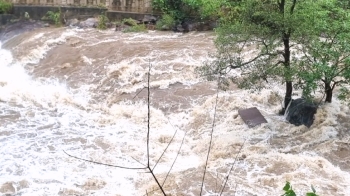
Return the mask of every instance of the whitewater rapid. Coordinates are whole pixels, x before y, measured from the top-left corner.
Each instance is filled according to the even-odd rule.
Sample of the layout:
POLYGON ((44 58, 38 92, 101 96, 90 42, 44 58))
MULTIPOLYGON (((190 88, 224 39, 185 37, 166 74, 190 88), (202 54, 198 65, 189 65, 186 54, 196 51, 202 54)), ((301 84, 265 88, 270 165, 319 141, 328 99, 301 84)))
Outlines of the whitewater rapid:
MULTIPOLYGON (((184 135, 185 139, 177 160, 164 186, 167 193, 174 195, 198 195, 209 141, 216 100, 216 82, 206 82, 195 73, 195 69, 209 58, 208 53, 216 51, 213 42, 215 36, 212 32, 181 34, 168 32, 126 33, 90 29, 48 28, 25 33, 0 44, 0 157, 0 193, 14 195, 142 195, 146 193, 160 195, 151 191, 157 188, 150 174, 143 170, 127 170, 88 163, 67 156, 64 151, 72 155, 104 163, 132 167, 144 167, 147 161, 146 150, 147 118, 147 74, 151 65, 151 112, 150 157, 151 165, 155 164, 175 132, 174 140, 154 170, 157 177, 163 181, 178 152, 184 135)), ((282 116, 278 116, 284 88, 281 84, 272 83, 269 88, 257 93, 232 87, 227 91, 219 91, 213 144, 209 160, 207 177, 204 184, 204 195, 216 195, 240 148, 244 144, 236 162, 223 195, 281 195, 284 183, 289 180, 298 195, 305 195, 312 184, 320 195, 348 195, 350 191, 350 167, 349 106, 335 98, 334 103, 321 106, 310 129, 303 126, 296 127, 287 123, 282 116), (249 129, 238 115, 238 109, 257 107, 269 123, 249 129)))

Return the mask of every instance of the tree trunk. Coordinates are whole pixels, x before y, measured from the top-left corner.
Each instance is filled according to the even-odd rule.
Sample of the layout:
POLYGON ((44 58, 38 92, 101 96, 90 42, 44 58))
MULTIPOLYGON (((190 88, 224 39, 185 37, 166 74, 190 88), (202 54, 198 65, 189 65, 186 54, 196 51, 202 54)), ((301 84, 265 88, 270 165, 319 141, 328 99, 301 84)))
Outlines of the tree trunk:
POLYGON ((289 37, 290 39, 290 34, 288 33, 283 33, 283 37, 282 37, 284 45, 284 55, 283 53, 284 61, 285 71, 286 89, 284 103, 284 109, 285 111, 287 107, 292 98, 292 93, 293 89, 292 85, 290 69, 290 42, 289 37))
MULTIPOLYGON (((282 113, 284 114, 292 98, 292 90, 293 92, 292 79, 290 69, 290 58, 291 54, 290 49, 290 40, 291 30, 288 28, 282 30, 282 39, 284 47, 284 51, 283 54, 285 71, 284 75, 286 83, 286 89, 284 101, 284 108, 282 109, 282 113)), ((279 3, 279 8, 280 14, 284 17, 285 8, 285 4, 286 4, 285 0, 281 0, 279 3)), ((294 0, 289 14, 293 14, 294 9, 296 2, 296 0, 294 0)))
POLYGON ((333 89, 330 84, 330 82, 325 82, 325 89, 326 97, 325 102, 331 103, 332 101, 332 93, 333 89))
POLYGON ((290 81, 286 81, 286 92, 284 102, 284 109, 287 109, 288 105, 292 99, 292 89, 293 91, 292 82, 290 81))

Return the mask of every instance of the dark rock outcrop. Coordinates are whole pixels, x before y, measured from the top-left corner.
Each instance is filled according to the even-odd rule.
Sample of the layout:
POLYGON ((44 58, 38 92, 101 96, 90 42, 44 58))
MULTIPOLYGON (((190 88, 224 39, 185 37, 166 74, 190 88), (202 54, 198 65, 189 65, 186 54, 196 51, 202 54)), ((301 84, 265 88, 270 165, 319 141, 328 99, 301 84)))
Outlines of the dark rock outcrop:
POLYGON ((286 111, 286 120, 293 124, 297 126, 302 125, 309 127, 313 124, 314 118, 314 116, 317 110, 317 105, 313 103, 308 102, 304 99, 301 98, 299 99, 292 100, 289 106, 286 111))
POLYGON ((173 31, 176 32, 182 32, 184 33, 192 31, 208 31, 212 30, 217 27, 217 22, 215 21, 201 21, 190 19, 186 19, 182 21, 181 24, 176 25, 173 27, 173 31))
POLYGON ((120 23, 116 24, 115 32, 116 31, 124 31, 126 29, 130 28, 130 26, 125 25, 121 23, 120 23))
POLYGON ((155 16, 149 15, 145 15, 143 19, 142 20, 143 23, 146 24, 156 24, 157 18, 155 16))

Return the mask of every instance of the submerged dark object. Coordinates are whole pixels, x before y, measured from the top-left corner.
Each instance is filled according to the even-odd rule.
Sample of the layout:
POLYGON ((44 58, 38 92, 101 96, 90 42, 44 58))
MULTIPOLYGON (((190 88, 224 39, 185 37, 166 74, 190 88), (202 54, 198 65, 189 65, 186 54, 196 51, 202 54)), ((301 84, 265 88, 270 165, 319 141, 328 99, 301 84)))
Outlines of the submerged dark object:
POLYGON ((263 117, 259 110, 255 107, 251 108, 238 110, 239 115, 240 115, 243 120, 250 128, 263 123, 267 123, 266 119, 263 117))
POLYGON ((297 126, 302 125, 309 127, 313 124, 314 118, 314 114, 316 113, 317 109, 317 105, 311 102, 309 102, 302 98, 292 100, 286 111, 286 120, 293 124, 297 126))

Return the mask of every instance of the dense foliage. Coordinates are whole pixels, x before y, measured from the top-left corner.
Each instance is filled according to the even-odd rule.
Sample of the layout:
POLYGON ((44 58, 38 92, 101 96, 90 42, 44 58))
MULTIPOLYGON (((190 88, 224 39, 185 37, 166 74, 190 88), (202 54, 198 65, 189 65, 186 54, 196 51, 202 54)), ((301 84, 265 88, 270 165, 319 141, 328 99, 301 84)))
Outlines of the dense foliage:
POLYGON ((160 30, 165 29, 169 29, 175 25, 175 21, 173 17, 172 16, 168 14, 164 14, 161 19, 157 21, 156 26, 157 29, 160 30))
POLYGON ((122 24, 124 25, 127 24, 128 28, 123 29, 124 34, 125 33, 132 32, 147 32, 147 28, 145 24, 137 24, 139 23, 135 20, 131 18, 126 18, 122 20, 122 24))
POLYGON ((52 11, 48 11, 44 17, 43 18, 43 19, 47 19, 52 21, 57 27, 62 26, 62 13, 60 7, 57 12, 52 11))
POLYGON ((333 4, 328 2, 321 5, 324 10, 323 18, 322 22, 317 20, 309 22, 313 26, 312 30, 320 33, 321 35, 308 32, 309 28, 303 36, 297 41, 304 44, 301 49, 303 55, 298 65, 297 78, 301 81, 296 86, 302 88, 304 96, 312 99, 312 92, 320 88, 324 90, 326 96, 325 101, 331 103, 333 91, 335 87, 350 83, 350 46, 349 42, 350 38, 350 16, 347 10, 339 6, 344 4, 333 4))
POLYGON ((107 24, 105 24, 109 21, 105 13, 101 13, 103 14, 99 15, 98 20, 99 18, 97 28, 101 30, 103 30, 107 29, 107 24))
POLYGON ((0 14, 8 14, 12 12, 12 7, 13 9, 12 3, 5 0, 0 0, 0 14))
POLYGON ((326 95, 326 102, 331 102, 334 87, 341 84, 346 84, 350 83, 349 52, 349 45, 347 41, 350 37, 350 17, 348 8, 349 4, 343 0, 304 0, 300 1, 294 0, 249 0, 241 1, 237 0, 225 4, 224 11, 222 6, 217 12, 221 13, 220 26, 217 30, 218 36, 216 43, 217 50, 214 61, 207 63, 198 70, 210 80, 220 77, 222 87, 226 87, 232 82, 243 88, 260 89, 265 87, 266 82, 273 80, 285 83, 286 89, 284 103, 284 110, 289 105, 294 87, 303 89, 303 98, 311 99, 316 89, 322 89, 326 95), (240 72, 233 72, 236 68, 240 72))
POLYGON ((218 10, 221 10, 222 5, 226 4, 226 0, 214 0, 216 1, 210 0, 152 0, 152 5, 153 9, 154 9, 170 16, 176 21, 180 21, 184 19, 189 17, 196 18, 217 18, 219 15, 218 10))

